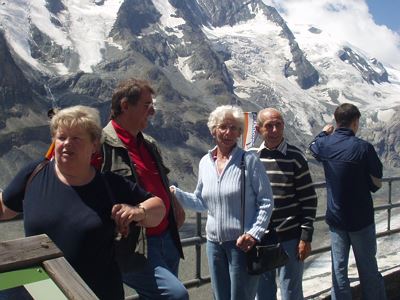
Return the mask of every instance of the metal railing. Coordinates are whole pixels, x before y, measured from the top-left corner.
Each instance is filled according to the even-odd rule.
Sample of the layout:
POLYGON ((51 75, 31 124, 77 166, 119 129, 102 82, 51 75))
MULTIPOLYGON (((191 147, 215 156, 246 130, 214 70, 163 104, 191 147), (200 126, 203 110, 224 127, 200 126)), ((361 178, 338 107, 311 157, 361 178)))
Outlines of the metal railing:
MULTIPOLYGON (((195 247, 195 278, 183 282, 185 287, 189 288, 202 286, 202 285, 210 283, 210 275, 202 276, 201 267, 202 262, 201 257, 201 245, 205 243, 206 239, 202 232, 202 222, 201 213, 196 213, 196 232, 193 237, 182 239, 182 245, 185 247, 195 247)), ((400 232, 400 227, 396 228, 391 227, 392 209, 400 207, 400 199, 394 203, 392 197, 392 183, 400 181, 400 177, 387 177, 382 179, 383 184, 388 184, 387 203, 383 205, 378 205, 374 207, 374 212, 385 210, 387 211, 387 221, 386 230, 376 233, 377 238, 378 238, 400 232)), ((317 254, 330 251, 330 246, 315 248, 311 253, 311 256, 317 254)), ((326 183, 324 182, 314 183, 316 190, 326 188, 326 183)), ((315 222, 320 222, 325 220, 325 215, 317 215, 315 222)), ((128 299, 139 299, 133 296, 125 298, 128 299)))
MULTIPOLYGON (((186 288, 200 287, 201 286, 210 283, 210 276, 208 275, 203 276, 201 271, 202 261, 201 247, 206 241, 206 239, 202 232, 203 225, 202 222, 202 216, 200 213, 196 213, 196 224, 195 235, 191 237, 182 239, 182 243, 183 247, 195 247, 195 277, 189 280, 183 282, 186 288)), ((392 218, 392 210, 396 208, 400 208, 400 198, 393 204, 393 182, 400 182, 400 177, 387 177, 382 179, 383 184, 387 184, 388 189, 387 192, 387 203, 382 205, 378 205, 374 207, 374 212, 386 210, 387 214, 387 220, 386 229, 376 234, 377 238, 386 236, 400 232, 400 227, 396 228, 392 228, 391 220, 392 218)), ((330 251, 330 246, 324 246, 312 250, 311 255, 314 255, 330 251)), ((316 190, 326 188, 326 183, 324 182, 314 183, 316 190)), ((325 220, 325 215, 317 215, 315 222, 321 222, 325 220)), ((125 298, 125 300, 139 299, 137 295, 133 295, 125 298)))

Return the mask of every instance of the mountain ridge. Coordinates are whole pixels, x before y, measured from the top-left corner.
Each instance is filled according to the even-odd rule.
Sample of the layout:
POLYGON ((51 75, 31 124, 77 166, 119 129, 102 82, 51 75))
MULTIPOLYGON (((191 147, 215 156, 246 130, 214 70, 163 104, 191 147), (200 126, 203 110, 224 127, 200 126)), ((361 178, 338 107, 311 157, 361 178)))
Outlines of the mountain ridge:
POLYGON ((206 124, 209 112, 219 105, 226 104, 240 105, 245 110, 254 111, 267 106, 274 106, 284 113, 287 128, 286 135, 291 142, 305 150, 308 143, 324 124, 331 121, 334 108, 341 102, 352 102, 359 106, 362 113, 361 136, 372 142, 388 167, 400 167, 399 115, 400 71, 387 68, 377 60, 371 60, 352 47, 330 39, 329 34, 314 26, 306 25, 290 28, 276 9, 259 1, 196 0, 186 1, 136 0, 72 1, 74 8, 61 0, 47 0, 43 6, 24 0, 17 1, 0 6, 0 24, 3 33, 0 39, 0 79, 1 121, 0 146, 7 149, 0 158, 0 167, 11 171, 0 177, 0 186, 4 186, 12 177, 17 156, 22 155, 19 165, 30 160, 45 150, 51 136, 45 131, 47 109, 53 106, 63 107, 80 103, 97 107, 101 112, 103 123, 108 119, 109 102, 114 88, 119 81, 129 77, 139 77, 150 81, 156 91, 157 112, 146 132, 159 141, 167 163, 173 170, 171 178, 185 187, 193 188, 196 183, 197 163, 213 143, 206 124), (13 66, 12 71, 3 71, 4 66, 13 66), (20 137, 18 143, 13 142, 13 134, 20 137), (24 129, 22 118, 29 119, 24 129), (46 18, 36 17, 39 10, 46 18), (81 29, 76 21, 82 19, 81 29), (19 26, 10 27, 18 20, 19 26), (40 133, 35 137, 35 126, 40 133), (30 138, 20 132, 29 132, 30 138))

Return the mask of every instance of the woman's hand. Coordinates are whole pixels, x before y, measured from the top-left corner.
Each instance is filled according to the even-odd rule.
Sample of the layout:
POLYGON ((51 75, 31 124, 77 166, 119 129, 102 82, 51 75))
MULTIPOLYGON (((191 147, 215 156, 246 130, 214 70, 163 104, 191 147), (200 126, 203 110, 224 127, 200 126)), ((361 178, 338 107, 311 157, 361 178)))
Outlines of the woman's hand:
POLYGON ((111 216, 113 220, 114 220, 116 224, 118 229, 123 231, 123 227, 124 228, 128 227, 130 223, 143 221, 146 217, 146 212, 144 208, 140 206, 133 206, 126 204, 115 204, 112 209, 111 216))
POLYGON ((237 241, 236 246, 240 248, 242 251, 246 252, 250 250, 256 243, 256 241, 250 234, 246 233, 242 235, 237 239, 237 241))
POLYGON ((126 238, 129 234, 130 232, 130 227, 128 226, 122 226, 124 227, 117 226, 116 232, 118 233, 118 236, 126 238))
POLYGON ((116 222, 117 228, 123 228, 127 226, 132 222, 136 222, 138 226, 149 227, 154 227, 158 226, 164 217, 166 213, 165 205, 162 200, 158 197, 151 197, 137 205, 138 206, 134 206, 127 204, 115 204, 112 209, 111 218, 116 222))

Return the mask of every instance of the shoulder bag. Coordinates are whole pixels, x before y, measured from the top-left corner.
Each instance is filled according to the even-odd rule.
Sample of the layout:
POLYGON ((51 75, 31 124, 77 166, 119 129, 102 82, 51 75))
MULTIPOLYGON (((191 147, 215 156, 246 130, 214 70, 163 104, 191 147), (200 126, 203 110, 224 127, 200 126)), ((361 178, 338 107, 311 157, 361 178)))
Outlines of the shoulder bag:
MULTIPOLYGON (((264 235, 260 241, 255 244, 246 254, 247 266, 247 272, 251 275, 258 275, 263 273, 285 265, 289 259, 288 255, 279 242, 277 234, 274 229, 269 229, 264 235)), ((242 157, 240 168, 241 168, 241 214, 242 212, 241 221, 241 229, 244 234, 245 206, 245 151, 242 157)))

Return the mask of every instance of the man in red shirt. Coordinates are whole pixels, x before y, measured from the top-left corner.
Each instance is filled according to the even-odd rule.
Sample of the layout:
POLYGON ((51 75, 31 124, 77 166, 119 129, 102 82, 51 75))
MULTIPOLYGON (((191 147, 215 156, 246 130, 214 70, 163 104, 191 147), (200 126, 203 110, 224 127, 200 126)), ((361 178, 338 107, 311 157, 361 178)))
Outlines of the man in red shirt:
POLYGON ((124 176, 134 182, 138 182, 144 189, 161 198, 164 202, 167 211, 166 216, 157 227, 146 229, 147 243, 147 253, 148 261, 144 268, 123 274, 123 278, 125 283, 136 290, 141 299, 188 299, 187 290, 177 277, 180 258, 184 258, 178 231, 178 227, 183 224, 185 217, 184 211, 178 202, 174 200, 169 190, 169 182, 167 176, 168 170, 164 165, 159 150, 152 139, 141 132, 147 127, 148 118, 155 114, 155 110, 152 96, 154 92, 146 81, 130 79, 121 83, 113 93, 111 107, 111 120, 103 130, 104 141, 102 147, 102 157, 96 164, 104 171, 109 170, 124 176))

